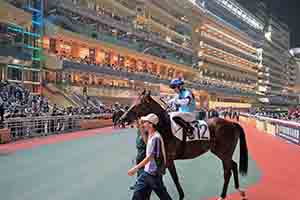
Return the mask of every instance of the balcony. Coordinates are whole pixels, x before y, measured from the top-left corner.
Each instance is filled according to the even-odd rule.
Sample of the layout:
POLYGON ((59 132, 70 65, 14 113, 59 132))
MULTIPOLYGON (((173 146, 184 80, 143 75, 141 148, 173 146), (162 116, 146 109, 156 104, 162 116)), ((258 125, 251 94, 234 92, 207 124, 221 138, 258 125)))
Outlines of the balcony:
POLYGON ((122 30, 125 31, 130 31, 132 27, 132 23, 128 21, 121 21, 114 19, 114 18, 107 15, 100 15, 97 11, 87 8, 83 7, 64 1, 65 2, 60 2, 57 6, 58 11, 63 11, 65 10, 73 12, 75 14, 77 14, 99 22, 122 30))
POLYGON ((272 37, 273 42, 276 42, 277 43, 277 47, 279 47, 284 50, 288 51, 289 49, 289 47, 276 37, 272 37))
POLYGON ((193 54, 193 50, 191 48, 187 48, 183 46, 178 44, 178 45, 167 42, 164 38, 155 34, 147 32, 142 30, 136 29, 131 21, 120 21, 106 15, 100 15, 97 11, 90 9, 82 7, 79 7, 71 3, 64 2, 57 5, 57 7, 58 11, 62 11, 63 12, 65 10, 70 11, 81 16, 83 16, 111 27, 113 27, 127 33, 130 33, 145 40, 145 41, 149 41, 161 46, 172 49, 173 50, 187 55, 191 55, 193 54))
POLYGON ((124 78, 125 77, 129 80, 138 80, 148 82, 156 83, 169 84, 169 80, 164 80, 160 79, 156 76, 145 73, 133 73, 122 70, 118 71, 113 69, 109 67, 84 64, 80 63, 76 63, 71 61, 64 60, 63 63, 63 68, 66 70, 73 70, 83 72, 87 72, 103 74, 120 77, 124 78))
POLYGON ((242 22, 238 21, 237 21, 236 17, 232 17, 229 19, 228 17, 225 19, 224 15, 231 16, 233 15, 227 11, 224 11, 224 10, 221 6, 217 4, 213 1, 207 1, 206 0, 208 9, 206 13, 212 17, 216 19, 223 24, 224 24, 240 34, 242 37, 248 40, 252 40, 253 42, 257 41, 262 41, 263 38, 256 32, 252 30, 254 28, 251 28, 247 25, 242 24, 242 22))
POLYGON ((269 82, 269 85, 279 88, 281 88, 281 90, 284 86, 285 85, 274 83, 275 82, 271 82, 270 84, 269 82))
POLYGON ((275 71, 275 70, 279 72, 279 73, 283 73, 284 71, 284 69, 279 65, 275 62, 267 58, 264 58, 263 63, 263 65, 268 66, 271 70, 275 71))
MULTIPOLYGON (((160 84, 164 84, 168 85, 169 84, 169 80, 165 79, 161 79, 160 77, 147 73, 135 72, 129 72, 124 69, 125 70, 115 70, 112 68, 104 66, 88 65, 89 64, 76 63, 72 61, 64 60, 63 63, 63 69, 66 70, 95 73, 104 74, 123 78, 125 77, 129 80, 136 80, 153 83, 160 84)), ((187 80, 187 87, 190 87, 195 89, 202 90, 204 89, 212 92, 216 92, 221 93, 237 96, 254 96, 255 92, 244 91, 240 89, 227 87, 225 86, 219 86, 211 84, 190 83, 189 84, 187 80)))
POLYGON ((250 65, 250 64, 254 65, 256 63, 252 63, 247 60, 243 59, 238 57, 233 54, 231 54, 220 49, 219 49, 207 44, 205 44, 206 49, 206 53, 204 53, 204 57, 208 58, 209 62, 211 60, 217 61, 216 62, 224 64, 225 62, 228 67, 229 67, 236 70, 250 72, 248 73, 256 74, 256 70, 249 66, 245 66, 238 62, 237 60, 243 60, 250 65))
POLYGON ((268 45, 264 45, 263 49, 264 47, 263 55, 269 57, 273 59, 276 58, 276 59, 284 61, 283 60, 285 59, 282 53, 276 51, 268 45))
POLYGON ((284 85, 285 85, 287 80, 274 76, 270 76, 269 80, 271 81, 271 84, 276 84, 276 82, 279 86, 280 87, 284 87, 284 85))
POLYGON ((250 61, 251 62, 256 62, 258 61, 258 57, 257 56, 245 51, 234 46, 229 44, 228 43, 214 37, 213 37, 206 33, 204 33, 203 36, 204 36, 204 40, 203 40, 205 43, 212 44, 212 46, 216 47, 220 49, 224 49, 227 52, 238 56, 244 59, 246 59, 250 61))
POLYGON ((284 76, 284 73, 283 72, 279 72, 277 69, 271 68, 270 71, 271 76, 274 77, 280 77, 284 76))
POLYGON ((45 64, 45 68, 52 70, 62 70, 63 68, 63 61, 60 59, 55 55, 50 54, 46 54, 45 64))
MULTIPOLYGON (((149 44, 142 40, 142 41, 135 39, 135 40, 129 37, 128 38, 116 35, 115 37, 112 32, 101 32, 94 29, 84 24, 72 22, 67 19, 66 20, 64 16, 60 16, 60 18, 55 18, 58 19, 63 18, 64 20, 60 20, 56 22, 56 24, 64 27, 69 31, 94 39, 124 47, 139 52, 144 52, 142 53, 153 55, 150 51, 145 52, 145 50, 149 44), (59 23, 63 22, 63 24, 59 23)), ((169 50, 171 52, 166 51, 165 56, 161 53, 156 55, 154 55, 163 59, 166 59, 179 64, 183 64, 188 66, 192 66, 192 57, 185 54, 181 57, 185 59, 182 59, 174 54, 177 52, 169 50)), ((64 31, 64 29, 61 29, 51 23, 47 23, 46 29, 46 33, 50 35, 55 35, 55 31, 56 32, 61 30, 64 31)), ((158 40, 155 41, 158 42, 158 40)))
POLYGON ((30 23, 32 16, 30 13, 24 11, 5 1, 3 1, 1 0, 0 12, 0 22, 15 24, 22 26, 27 26, 29 22, 30 23))
POLYGON ((272 41, 271 45, 275 48, 282 51, 283 52, 288 51, 289 49, 289 47, 285 45, 276 37, 272 37, 272 41))
MULTIPOLYGON (((168 10, 162 7, 161 4, 155 1, 148 1, 146 2, 150 4, 150 9, 155 9, 159 12, 165 17, 173 21, 177 24, 183 25, 188 31, 190 33, 192 32, 192 29, 189 23, 185 21, 184 21, 177 16, 176 16, 168 11, 168 10)), ((117 0, 119 1, 121 0, 117 0)), ((190 35, 192 34, 188 34, 190 35)))
POLYGON ((19 47, 12 45, 4 45, 0 44, 0 56, 7 57, 11 57, 20 60, 27 61, 31 61, 32 57, 32 55, 26 48, 26 50, 21 47, 19 47))

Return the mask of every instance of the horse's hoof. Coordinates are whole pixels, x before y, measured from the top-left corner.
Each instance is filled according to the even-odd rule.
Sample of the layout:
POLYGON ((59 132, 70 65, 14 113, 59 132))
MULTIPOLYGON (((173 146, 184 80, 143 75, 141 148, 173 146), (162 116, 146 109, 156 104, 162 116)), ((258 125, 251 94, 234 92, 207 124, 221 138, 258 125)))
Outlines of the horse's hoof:
POLYGON ((248 199, 246 195, 246 191, 242 189, 239 189, 240 196, 242 197, 241 200, 247 200, 248 199))
POLYGON ((241 197, 246 198, 246 191, 242 189, 239 189, 239 194, 240 192, 241 197))
POLYGON ((184 196, 180 196, 179 199, 180 200, 184 200, 184 196))

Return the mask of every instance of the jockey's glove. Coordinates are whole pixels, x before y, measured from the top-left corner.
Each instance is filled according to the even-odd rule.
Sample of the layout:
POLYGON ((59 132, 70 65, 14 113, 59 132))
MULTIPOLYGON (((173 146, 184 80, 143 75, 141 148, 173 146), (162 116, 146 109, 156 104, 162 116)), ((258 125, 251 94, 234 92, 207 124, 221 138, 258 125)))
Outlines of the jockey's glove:
POLYGON ((174 101, 175 104, 177 105, 184 106, 188 105, 190 101, 189 98, 181 99, 176 98, 174 101))

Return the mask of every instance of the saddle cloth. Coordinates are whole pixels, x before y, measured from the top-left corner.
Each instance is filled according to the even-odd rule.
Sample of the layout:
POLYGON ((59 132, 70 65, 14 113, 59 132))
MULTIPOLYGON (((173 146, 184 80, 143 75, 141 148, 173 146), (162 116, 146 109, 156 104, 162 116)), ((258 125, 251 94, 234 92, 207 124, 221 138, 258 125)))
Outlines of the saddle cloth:
POLYGON ((186 112, 171 112, 169 113, 171 122, 171 127, 173 135, 179 139, 179 140, 183 141, 183 128, 176 123, 173 119, 173 117, 178 116, 185 120, 185 121, 190 123, 190 124, 194 129, 193 133, 193 137, 187 137, 186 140, 187 142, 201 140, 208 140, 210 139, 210 135, 207 123, 205 121, 201 120, 196 120, 196 113, 186 112))

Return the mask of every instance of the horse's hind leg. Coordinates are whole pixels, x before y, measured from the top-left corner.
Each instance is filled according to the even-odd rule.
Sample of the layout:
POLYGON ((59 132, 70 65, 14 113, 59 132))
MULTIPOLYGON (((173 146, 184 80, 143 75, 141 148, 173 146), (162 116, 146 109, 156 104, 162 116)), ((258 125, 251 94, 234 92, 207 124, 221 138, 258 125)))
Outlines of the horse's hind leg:
POLYGON ((223 161, 225 160, 222 161, 224 173, 224 180, 223 189, 221 195, 221 199, 225 199, 227 195, 227 191, 230 180, 232 174, 231 169, 232 169, 232 165, 231 161, 223 161))
POLYGON ((238 170, 238 166, 236 162, 232 160, 231 163, 232 161, 232 170, 234 178, 235 189, 236 189, 238 190, 240 186, 239 185, 239 179, 238 170))
POLYGON ((232 170, 234 178, 235 190, 236 188, 239 192, 242 198, 242 200, 246 200, 247 198, 246 199, 246 194, 244 190, 240 189, 239 181, 238 166, 236 162, 232 160, 231 163, 232 161, 232 170))
POLYGON ((179 194, 179 200, 183 200, 184 198, 184 193, 179 181, 177 173, 176 168, 174 161, 170 161, 168 164, 168 169, 175 184, 178 192, 179 194))

